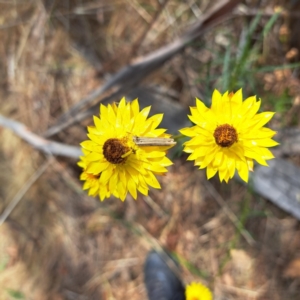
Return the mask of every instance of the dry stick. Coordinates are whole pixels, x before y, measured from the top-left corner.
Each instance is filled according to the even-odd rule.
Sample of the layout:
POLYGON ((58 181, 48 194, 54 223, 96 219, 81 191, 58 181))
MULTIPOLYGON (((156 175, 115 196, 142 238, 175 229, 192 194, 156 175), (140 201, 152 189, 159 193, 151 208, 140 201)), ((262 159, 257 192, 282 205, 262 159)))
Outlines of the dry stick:
POLYGON ((79 113, 80 110, 96 99, 99 99, 101 95, 113 87, 120 87, 114 94, 107 97, 111 99, 113 95, 116 97, 122 93, 124 94, 131 87, 139 83, 143 79, 154 71, 161 67, 163 64, 186 47, 190 43, 202 34, 206 30, 222 21, 231 14, 233 10, 241 0, 228 0, 226 1, 221 1, 208 12, 204 15, 202 19, 189 29, 187 32, 170 44, 155 51, 142 58, 137 62, 131 65, 126 66, 108 80, 104 85, 97 89, 70 109, 67 114, 62 115, 58 120, 57 124, 48 129, 44 136, 49 137, 68 127, 76 122, 80 121, 89 116, 91 112, 94 112, 94 108, 90 109, 87 111, 79 113))
POLYGON ((72 146, 61 143, 56 142, 47 140, 31 132, 25 125, 21 123, 4 117, 0 114, 0 126, 10 129, 16 134, 35 148, 47 154, 57 155, 70 157, 74 158, 78 158, 82 153, 79 147, 72 146))
POLYGON ((245 9, 234 12, 234 15, 241 16, 254 16, 254 17, 260 14, 265 17, 271 17, 276 13, 284 17, 298 18, 300 17, 300 13, 296 11, 293 12, 287 11, 283 9, 280 11, 273 11, 275 10, 271 8, 261 9, 252 9, 246 8, 248 9, 245 9))
POLYGON ((225 201, 220 195, 209 181, 204 181, 207 189, 212 196, 217 202, 227 216, 232 222, 240 232, 250 246, 255 246, 256 242, 252 237, 248 231, 244 229, 243 228, 242 224, 237 217, 230 209, 225 201))
POLYGON ((50 157, 29 179, 25 184, 17 193, 5 209, 1 216, 0 217, 0 226, 2 225, 23 197, 32 185, 44 172, 53 161, 53 157, 50 157))
POLYGON ((159 6, 155 14, 152 18, 151 22, 147 24, 146 28, 143 31, 138 37, 131 48, 131 50, 130 57, 131 57, 135 56, 144 40, 146 38, 147 34, 149 31, 153 26, 156 21, 165 7, 169 0, 163 0, 165 1, 161 4, 159 1, 157 2, 159 6))

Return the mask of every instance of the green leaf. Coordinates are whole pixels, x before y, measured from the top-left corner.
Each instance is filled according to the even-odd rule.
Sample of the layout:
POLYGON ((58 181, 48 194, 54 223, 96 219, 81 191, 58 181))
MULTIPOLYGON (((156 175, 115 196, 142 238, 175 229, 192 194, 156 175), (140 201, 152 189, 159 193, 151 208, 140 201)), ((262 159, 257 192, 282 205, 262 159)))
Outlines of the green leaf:
POLYGON ((278 13, 275 13, 270 19, 264 28, 263 33, 263 37, 267 37, 266 36, 269 32, 276 21, 280 15, 279 11, 278 13))
POLYGON ((25 297, 23 293, 19 291, 11 289, 7 289, 7 292, 12 298, 17 299, 25 299, 25 297))

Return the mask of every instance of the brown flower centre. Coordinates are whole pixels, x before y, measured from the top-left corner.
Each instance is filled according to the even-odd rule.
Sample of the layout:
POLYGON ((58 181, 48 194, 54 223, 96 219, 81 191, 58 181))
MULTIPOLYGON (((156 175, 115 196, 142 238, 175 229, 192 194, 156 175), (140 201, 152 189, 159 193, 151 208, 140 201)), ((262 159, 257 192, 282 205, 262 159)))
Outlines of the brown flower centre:
POLYGON ((125 154, 130 151, 130 148, 119 139, 115 138, 111 138, 113 139, 109 139, 104 143, 103 148, 103 154, 107 161, 113 164, 119 164, 125 161, 127 157, 121 157, 125 154))
POLYGON ((229 147, 233 145, 234 143, 238 141, 238 135, 235 128, 232 126, 228 124, 224 124, 217 127, 214 133, 214 137, 217 144, 222 147, 229 147))

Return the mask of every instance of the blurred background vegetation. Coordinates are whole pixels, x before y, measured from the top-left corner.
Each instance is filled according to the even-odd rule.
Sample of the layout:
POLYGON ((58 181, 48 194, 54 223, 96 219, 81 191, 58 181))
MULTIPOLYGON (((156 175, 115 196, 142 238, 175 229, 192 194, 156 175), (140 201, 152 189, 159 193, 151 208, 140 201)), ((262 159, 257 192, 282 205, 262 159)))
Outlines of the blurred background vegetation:
MULTIPOLYGON (((147 299, 143 279, 143 266, 148 250, 162 246, 173 252, 182 265, 182 277, 185 282, 200 281, 211 287, 216 299, 298 300, 300 293, 300 222, 252 190, 251 184, 244 186, 233 180, 228 185, 218 183, 217 178, 207 182, 204 173, 185 162, 186 156, 178 154, 167 176, 161 179, 162 190, 151 190, 148 197, 140 196, 136 202, 129 197, 124 203, 113 198, 101 203, 82 192, 76 158, 50 157, 36 150, 7 129, 0 128, 0 214, 19 195, 19 202, 0 226, 0 300, 23 299, 41 300, 46 299, 147 299)), ((226 12, 227 18, 203 28, 199 35, 164 62, 151 67, 146 75, 144 69, 136 70, 137 80, 130 82, 128 78, 91 97, 124 67, 143 61, 144 57, 178 39, 205 16, 206 12, 221 1, 197 0, 0 0, 0 110, 2 115, 25 124, 30 131, 53 140, 76 146, 86 138, 86 126, 92 122, 92 113, 98 114, 99 102, 120 101, 119 88, 129 100, 138 95, 143 104, 152 104, 152 112, 163 111, 168 118, 165 124, 173 133, 186 122, 186 113, 197 97, 209 104, 214 87, 221 91, 243 89, 244 96, 258 95, 263 100, 262 109, 277 112, 270 125, 273 129, 299 128, 300 110, 300 0, 250 0, 238 1, 236 8, 226 12), (48 130, 58 125, 63 125, 54 133, 48 130)), ((296 166, 300 166, 299 152, 284 157, 296 166)))

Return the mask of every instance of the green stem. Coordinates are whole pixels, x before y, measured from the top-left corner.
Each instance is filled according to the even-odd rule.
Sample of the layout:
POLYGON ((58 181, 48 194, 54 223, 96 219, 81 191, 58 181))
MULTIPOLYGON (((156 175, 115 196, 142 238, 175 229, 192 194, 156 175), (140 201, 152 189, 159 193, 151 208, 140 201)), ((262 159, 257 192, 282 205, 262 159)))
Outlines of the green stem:
POLYGON ((172 137, 176 142, 181 139, 187 137, 181 134, 179 134, 177 135, 172 136, 172 137))

